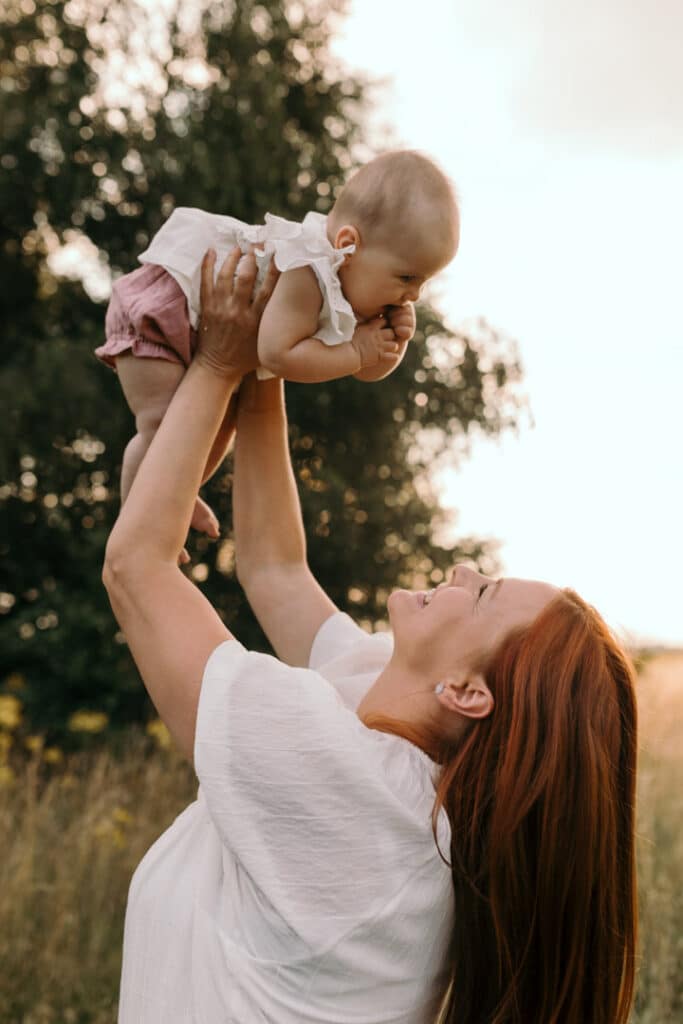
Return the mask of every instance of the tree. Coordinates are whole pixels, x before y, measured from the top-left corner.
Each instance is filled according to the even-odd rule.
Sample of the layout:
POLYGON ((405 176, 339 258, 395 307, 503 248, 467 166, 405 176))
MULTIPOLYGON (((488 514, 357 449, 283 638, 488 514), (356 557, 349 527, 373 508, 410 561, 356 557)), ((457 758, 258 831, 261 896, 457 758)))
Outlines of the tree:
MULTIPOLYGON (((195 22, 182 5, 163 18, 133 1, 2 0, 0 8, 0 119, 0 262, 4 335, 0 389, 6 427, 0 448, 0 553, 3 563, 0 677, 4 691, 16 689, 32 727, 58 734, 71 710, 82 707, 101 709, 119 724, 146 714, 146 699, 99 582, 105 539, 117 513, 119 461, 133 424, 114 377, 91 356, 100 339, 110 277, 134 268, 136 256, 175 205, 199 206, 258 222, 266 210, 295 219, 311 208, 327 211, 360 146, 365 85, 346 76, 329 57, 330 17, 343 14, 344 0, 321 6, 276 0, 244 0, 199 6, 195 22)), ((383 617, 386 592, 397 583, 439 581, 454 558, 492 559, 491 549, 473 539, 448 548, 433 541, 442 517, 427 472, 436 453, 461 449, 473 429, 495 434, 516 422, 520 368, 502 338, 482 322, 472 331, 449 332, 433 309, 421 309, 417 337, 399 371, 378 386, 347 379, 316 387, 288 386, 294 465, 302 487, 312 566, 335 600, 373 623, 383 617)), ((194 577, 246 644, 264 643, 231 574, 231 542, 214 543, 193 538, 194 577)), ((206 489, 229 534, 230 464, 206 489)))

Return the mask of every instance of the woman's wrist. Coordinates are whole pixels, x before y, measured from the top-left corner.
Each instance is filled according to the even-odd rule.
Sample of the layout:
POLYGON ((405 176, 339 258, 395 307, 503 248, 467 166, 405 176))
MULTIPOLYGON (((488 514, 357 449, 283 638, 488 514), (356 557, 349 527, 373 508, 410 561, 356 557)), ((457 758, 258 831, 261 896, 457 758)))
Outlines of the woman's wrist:
POLYGON ((243 371, 232 365, 227 365, 214 357, 209 352, 204 352, 200 349, 195 355, 191 365, 197 367, 208 374, 223 381, 226 386, 230 387, 231 392, 236 390, 239 385, 242 378, 243 371))
POLYGON ((275 377, 259 381, 255 374, 251 373, 245 376, 240 387, 238 398, 238 415, 248 413, 259 414, 281 409, 283 402, 283 379, 275 377))

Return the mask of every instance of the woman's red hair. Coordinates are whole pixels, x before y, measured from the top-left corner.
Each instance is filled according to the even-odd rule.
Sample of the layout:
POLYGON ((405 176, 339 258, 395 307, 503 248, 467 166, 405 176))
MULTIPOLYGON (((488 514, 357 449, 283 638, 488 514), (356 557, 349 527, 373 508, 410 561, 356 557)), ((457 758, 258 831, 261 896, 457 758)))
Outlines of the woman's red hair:
MULTIPOLYGON (((528 627, 509 636, 496 651, 484 672, 496 703, 492 716, 472 724, 454 750, 434 740, 419 743, 442 764, 434 810, 434 824, 441 806, 447 811, 452 831, 450 856, 455 896, 451 983, 440 1020, 445 1024, 627 1024, 634 990, 637 911, 634 844, 636 753, 636 711, 634 673, 629 660, 598 614, 571 591, 563 591, 528 627)), ((398 723, 365 723, 405 735, 398 723)))

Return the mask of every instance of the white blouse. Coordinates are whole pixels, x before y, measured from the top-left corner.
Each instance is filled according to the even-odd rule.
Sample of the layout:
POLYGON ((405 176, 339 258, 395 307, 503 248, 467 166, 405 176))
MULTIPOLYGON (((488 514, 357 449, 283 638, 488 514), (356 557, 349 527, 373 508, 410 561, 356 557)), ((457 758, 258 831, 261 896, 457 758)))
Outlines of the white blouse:
MULTIPOLYGON (((119 1024, 407 1024, 433 1024, 446 984, 446 958, 453 927, 453 897, 450 871, 440 858, 430 829, 436 767, 422 751, 403 739, 366 729, 353 709, 389 659, 393 643, 386 634, 367 635, 341 612, 324 622, 313 644, 309 669, 292 668, 267 655, 247 652, 235 639, 221 644, 211 655, 204 674, 197 718, 195 761, 200 787, 197 801, 188 807, 145 855, 131 883, 126 917, 119 1024)), ((441 850, 449 856, 450 827, 442 810, 438 830, 441 850)))
POLYGON ((345 255, 355 250, 354 244, 336 250, 326 236, 326 216, 310 211, 300 224, 266 213, 264 225, 250 225, 232 217, 213 214, 194 208, 178 207, 153 238, 148 248, 139 257, 139 262, 160 265, 177 281, 186 296, 191 325, 197 329, 200 313, 201 263, 207 248, 213 248, 217 254, 216 273, 232 249, 238 245, 245 254, 256 244, 257 282, 262 282, 272 255, 278 270, 285 271, 310 265, 315 274, 322 294, 322 305, 315 337, 331 346, 350 340, 355 329, 356 319, 351 306, 343 294, 338 274, 345 255))

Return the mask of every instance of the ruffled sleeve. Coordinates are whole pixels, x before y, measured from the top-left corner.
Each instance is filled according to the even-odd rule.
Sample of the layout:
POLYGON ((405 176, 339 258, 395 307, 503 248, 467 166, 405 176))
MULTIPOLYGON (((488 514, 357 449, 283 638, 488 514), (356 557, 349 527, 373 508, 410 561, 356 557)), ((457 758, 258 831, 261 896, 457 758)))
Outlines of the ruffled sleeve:
POLYGON ((351 340, 356 326, 356 319, 350 304, 344 296, 338 276, 338 271, 346 255, 355 252, 355 245, 350 245, 337 249, 329 242, 326 232, 326 216, 310 211, 300 225, 269 214, 265 218, 266 252, 272 252, 278 269, 282 272, 308 266, 312 268, 318 281, 323 301, 316 337, 329 345, 336 345, 351 340))
POLYGON ((148 248, 139 257, 140 263, 155 263, 165 268, 178 282, 188 301, 188 311, 192 327, 197 328, 200 314, 201 279, 201 261, 209 246, 217 251, 216 273, 231 249, 238 244, 244 254, 256 245, 257 284, 264 279, 272 255, 280 272, 310 266, 315 274, 322 294, 322 305, 316 337, 329 345, 336 345, 350 340, 356 327, 356 319, 350 304, 344 296, 337 273, 346 255, 355 251, 353 244, 336 250, 328 240, 326 232, 326 216, 313 212, 308 213, 301 224, 267 213, 264 225, 251 225, 232 217, 212 214, 194 208, 177 208, 153 238, 148 248))

